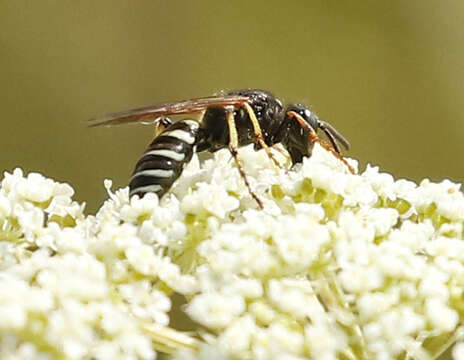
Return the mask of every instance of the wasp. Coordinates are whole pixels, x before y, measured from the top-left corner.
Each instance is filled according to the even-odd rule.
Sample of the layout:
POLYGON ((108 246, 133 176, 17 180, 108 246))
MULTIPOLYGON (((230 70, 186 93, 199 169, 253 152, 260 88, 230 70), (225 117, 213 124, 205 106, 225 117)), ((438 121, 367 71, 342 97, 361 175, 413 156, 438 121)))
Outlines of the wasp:
POLYGON ((137 194, 141 197, 146 193, 153 192, 162 197, 181 174, 184 166, 190 161, 194 153, 205 151, 213 152, 225 148, 229 149, 246 186, 260 208, 264 207, 261 201, 251 188, 238 156, 238 147, 254 143, 255 149, 264 149, 272 161, 279 166, 269 147, 280 143, 286 150, 290 156, 293 164, 301 162, 304 157, 310 157, 314 143, 317 142, 339 159, 354 173, 353 169, 346 161, 341 154, 339 143, 345 148, 349 150, 349 142, 330 124, 319 119, 317 115, 307 107, 301 104, 289 104, 284 106, 282 102, 269 92, 256 88, 223 92, 214 96, 192 99, 176 102, 162 103, 104 115, 92 120, 91 127, 100 126, 110 126, 133 123, 152 123, 156 125, 155 137, 137 163, 129 184, 130 196, 137 194), (185 119, 174 122, 167 116, 200 114, 199 120, 185 119), (331 145, 319 138, 317 134, 319 130, 324 132, 331 145))

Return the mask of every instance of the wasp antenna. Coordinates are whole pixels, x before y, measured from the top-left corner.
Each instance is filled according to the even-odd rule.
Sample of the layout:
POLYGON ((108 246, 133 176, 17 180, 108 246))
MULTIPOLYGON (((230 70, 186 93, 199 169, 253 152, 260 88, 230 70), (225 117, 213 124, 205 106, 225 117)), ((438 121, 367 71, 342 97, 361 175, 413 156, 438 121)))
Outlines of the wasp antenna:
POLYGON ((350 144, 332 125, 327 122, 320 120, 319 121, 319 127, 330 137, 328 138, 332 137, 334 138, 342 144, 347 150, 350 148, 350 144), (330 135, 327 134, 330 133, 330 135))
POLYGON ((319 125, 319 126, 323 131, 326 135, 330 141, 335 151, 340 154, 341 153, 340 148, 337 143, 336 140, 333 135, 328 129, 323 126, 319 125))

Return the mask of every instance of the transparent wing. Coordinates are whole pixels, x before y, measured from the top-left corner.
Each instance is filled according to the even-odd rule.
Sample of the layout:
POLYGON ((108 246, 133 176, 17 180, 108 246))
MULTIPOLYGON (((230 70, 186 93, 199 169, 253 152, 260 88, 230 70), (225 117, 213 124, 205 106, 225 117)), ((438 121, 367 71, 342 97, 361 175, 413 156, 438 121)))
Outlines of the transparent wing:
POLYGON ((193 99, 175 102, 156 104, 147 106, 104 115, 90 120, 90 127, 105 126, 112 126, 133 123, 148 123, 159 117, 173 115, 198 113, 204 110, 208 107, 215 106, 236 106, 249 101, 249 97, 237 95, 222 95, 216 96, 193 99))

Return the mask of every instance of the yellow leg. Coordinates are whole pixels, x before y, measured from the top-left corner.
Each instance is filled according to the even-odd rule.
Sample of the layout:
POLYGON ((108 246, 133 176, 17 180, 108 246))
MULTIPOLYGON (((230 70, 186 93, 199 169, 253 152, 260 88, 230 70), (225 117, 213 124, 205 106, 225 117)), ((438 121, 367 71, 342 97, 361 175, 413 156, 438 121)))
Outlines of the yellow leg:
POLYGON ((243 169, 238 157, 238 138, 236 126, 235 124, 234 113, 233 109, 227 109, 227 113, 226 117, 229 130, 229 149, 234 159, 240 174, 243 179, 246 186, 250 194, 256 201, 260 209, 263 209, 263 203, 258 197, 252 190, 247 178, 246 174, 243 169))
MULTIPOLYGON (((281 143, 278 143, 271 146, 274 150, 278 151, 285 159, 285 160, 284 164, 291 161, 291 156, 281 143)), ((282 167, 282 163, 280 163, 281 165, 282 167)))
POLYGON ((269 147, 264 140, 264 139, 261 128, 254 112, 253 108, 249 104, 245 102, 243 106, 247 112, 252 124, 254 130, 254 134, 257 140, 259 145, 265 150, 268 156, 273 162, 277 167, 281 167, 280 163, 276 160, 271 151, 269 147))

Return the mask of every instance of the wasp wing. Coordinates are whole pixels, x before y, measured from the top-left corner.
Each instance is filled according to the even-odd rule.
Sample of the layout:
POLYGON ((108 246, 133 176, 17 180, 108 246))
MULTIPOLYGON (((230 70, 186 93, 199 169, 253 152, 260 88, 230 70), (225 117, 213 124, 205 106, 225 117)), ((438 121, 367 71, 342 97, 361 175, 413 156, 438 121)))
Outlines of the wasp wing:
POLYGON ((208 107, 215 106, 223 107, 224 106, 236 106, 249 101, 248 97, 237 95, 220 95, 216 96, 208 97, 186 100, 178 102, 164 103, 151 105, 119 112, 106 114, 100 117, 90 120, 90 127, 105 126, 112 126, 133 123, 148 123, 160 117, 165 116, 183 114, 200 113, 208 107))

